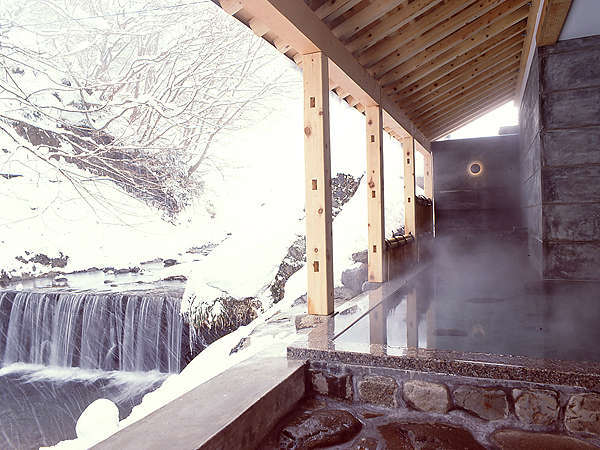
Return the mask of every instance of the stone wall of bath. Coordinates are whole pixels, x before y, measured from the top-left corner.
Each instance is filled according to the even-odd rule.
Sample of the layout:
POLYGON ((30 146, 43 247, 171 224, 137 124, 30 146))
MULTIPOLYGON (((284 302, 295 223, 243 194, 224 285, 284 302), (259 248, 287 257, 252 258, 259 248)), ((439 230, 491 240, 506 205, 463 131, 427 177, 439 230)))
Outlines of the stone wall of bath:
POLYGON ((378 414, 377 427, 366 427, 368 436, 356 439, 387 439, 378 435, 377 429, 393 426, 399 430, 408 429, 416 423, 466 430, 485 448, 521 448, 515 442, 534 448, 595 448, 600 445, 600 394, 583 388, 522 382, 453 376, 375 367, 366 367, 319 361, 312 361, 310 366, 308 378, 313 394, 336 400, 365 418, 378 414))

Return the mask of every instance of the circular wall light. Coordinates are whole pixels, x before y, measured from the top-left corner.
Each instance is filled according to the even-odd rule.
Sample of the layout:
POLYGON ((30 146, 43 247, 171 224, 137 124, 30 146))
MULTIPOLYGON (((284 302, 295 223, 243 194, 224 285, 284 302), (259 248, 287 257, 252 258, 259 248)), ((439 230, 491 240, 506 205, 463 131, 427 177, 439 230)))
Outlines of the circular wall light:
POLYGON ((480 176, 483 172, 483 166, 481 162, 477 161, 474 161, 468 164, 468 172, 470 176, 480 176))

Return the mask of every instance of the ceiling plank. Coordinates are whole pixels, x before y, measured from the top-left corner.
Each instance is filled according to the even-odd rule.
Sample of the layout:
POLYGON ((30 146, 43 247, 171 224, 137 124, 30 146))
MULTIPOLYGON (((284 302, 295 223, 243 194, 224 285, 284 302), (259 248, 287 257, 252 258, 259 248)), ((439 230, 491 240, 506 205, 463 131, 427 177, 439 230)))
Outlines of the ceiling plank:
POLYGON ((459 46, 461 52, 469 49, 488 39, 492 35, 499 33, 526 17, 529 11, 528 0, 508 0, 489 13, 494 13, 494 16, 484 16, 464 27, 460 30, 438 42, 397 67, 379 79, 384 87, 392 86, 405 75, 419 68, 434 58, 446 52, 451 48, 459 46), (488 17, 494 18, 487 24, 488 17))
POLYGON ((434 88, 443 84, 435 82, 453 71, 458 69, 486 55, 490 51, 495 49, 496 53, 502 51, 523 40, 523 33, 525 29, 525 22, 523 21, 512 26, 462 54, 456 55, 456 49, 451 49, 449 56, 445 53, 439 57, 427 63, 427 65, 411 73, 409 79, 406 83, 400 84, 398 90, 390 90, 389 93, 397 93, 399 98, 406 98, 435 83, 434 88), (449 60, 449 62, 442 62, 449 60))
POLYGON ((439 139, 461 128, 471 122, 479 118, 501 106, 507 103, 511 100, 511 95, 505 95, 491 102, 487 105, 477 110, 474 110, 460 118, 456 118, 453 124, 443 126, 443 127, 428 131, 428 136, 433 140, 439 139))
POLYGON ((503 0, 481 0, 465 8, 465 1, 454 1, 454 0, 437 9, 440 11, 444 9, 448 11, 442 15, 438 16, 441 20, 436 23, 434 28, 426 27, 421 35, 420 26, 416 26, 412 36, 394 36, 379 43, 358 59, 361 64, 370 66, 369 70, 377 78, 381 76, 398 65, 406 61, 420 52, 458 31, 478 18, 478 24, 471 25, 469 34, 476 32, 478 28, 485 26, 496 17, 496 13, 490 11, 502 4, 503 0), (405 42, 406 37, 413 40, 405 42), (450 18, 454 13, 458 13, 450 18))
MULTIPOLYGON (((435 6, 442 2, 442 0, 416 0, 383 17, 381 21, 352 38, 345 46, 352 52, 360 52, 371 46, 405 26, 412 29, 417 26, 417 22, 422 27, 424 32, 426 26, 425 18, 414 22, 414 24, 406 25, 418 16, 430 10, 435 6)), ((437 14, 437 11, 444 6, 440 6, 440 8, 436 8, 424 17, 428 17, 432 14, 437 14)), ((413 34, 411 30, 405 34, 413 34)))
POLYGON ((416 94, 412 96, 404 98, 397 97, 403 104, 407 103, 413 107, 413 105, 423 106, 434 99, 442 93, 459 88, 460 86, 468 83, 472 83, 474 79, 482 74, 492 74, 497 70, 497 66, 507 62, 511 63, 519 60, 519 56, 522 49, 522 42, 517 42, 509 47, 494 50, 487 53, 478 58, 471 63, 447 74, 436 82, 428 91, 420 91, 416 94))
POLYGON ((422 144, 425 148, 430 149, 430 142, 409 118, 405 112, 388 97, 382 97, 379 83, 360 65, 356 59, 332 33, 328 28, 303 1, 291 0, 221 0, 222 3, 233 2, 241 2, 245 12, 262 23, 280 39, 285 41, 296 51, 305 54, 321 51, 329 57, 329 74, 334 86, 343 89, 364 106, 379 104, 390 116, 394 121, 422 144))
POLYGON ((340 39, 344 40, 355 34, 374 21, 378 19, 390 11, 402 4, 407 2, 407 0, 371 0, 371 3, 366 7, 349 18, 337 26, 332 30, 333 34, 340 39))
POLYGON ((557 42, 565 22, 573 0, 546 0, 542 10, 542 14, 536 37, 537 46, 553 45, 557 42))
MULTIPOLYGON (((486 71, 455 89, 451 89, 444 92, 437 93, 415 105, 414 113, 411 116, 420 118, 428 112, 436 108, 442 108, 445 103, 451 99, 465 96, 467 91, 471 90, 483 85, 488 82, 498 82, 509 74, 513 77, 515 71, 519 68, 519 61, 515 60, 512 64, 504 64, 501 68, 486 71)), ((405 105, 406 110, 410 111, 412 106, 405 105)))

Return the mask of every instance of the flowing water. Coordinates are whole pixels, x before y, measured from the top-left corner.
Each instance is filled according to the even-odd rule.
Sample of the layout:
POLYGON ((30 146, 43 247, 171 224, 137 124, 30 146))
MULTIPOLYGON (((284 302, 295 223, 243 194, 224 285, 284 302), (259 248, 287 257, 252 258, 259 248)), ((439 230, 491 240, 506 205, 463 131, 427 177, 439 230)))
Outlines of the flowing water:
POLYGON ((121 418, 125 417, 144 394, 158 387, 169 373, 178 373, 192 356, 192 342, 190 328, 181 318, 179 311, 180 300, 177 296, 106 293, 32 292, 0 291, 0 448, 35 448, 75 437, 75 424, 82 411, 93 401, 99 398, 107 398, 117 403, 121 418))

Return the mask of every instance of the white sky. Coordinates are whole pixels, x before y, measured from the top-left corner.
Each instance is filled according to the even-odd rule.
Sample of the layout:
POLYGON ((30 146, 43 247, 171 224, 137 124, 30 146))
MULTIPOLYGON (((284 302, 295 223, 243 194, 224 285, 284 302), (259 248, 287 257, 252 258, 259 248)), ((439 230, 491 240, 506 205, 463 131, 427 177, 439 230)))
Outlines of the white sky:
POLYGON ((463 127, 460 129, 451 133, 449 139, 459 139, 498 135, 499 127, 517 125, 518 123, 518 109, 512 101, 502 106, 463 127))

